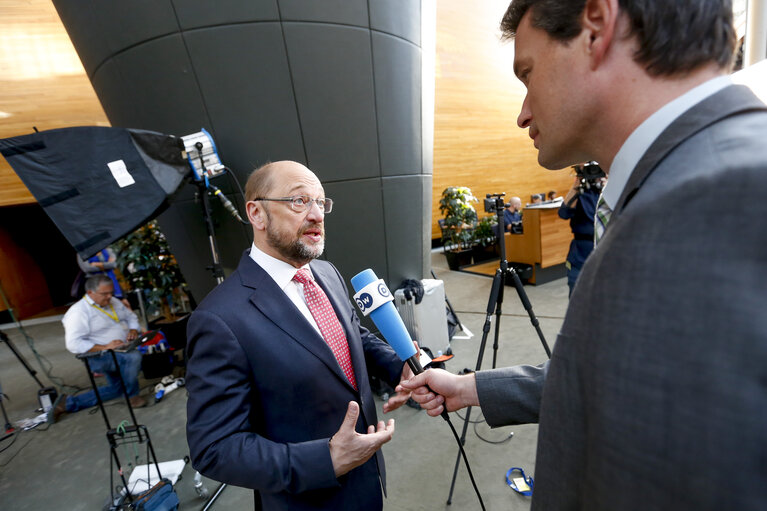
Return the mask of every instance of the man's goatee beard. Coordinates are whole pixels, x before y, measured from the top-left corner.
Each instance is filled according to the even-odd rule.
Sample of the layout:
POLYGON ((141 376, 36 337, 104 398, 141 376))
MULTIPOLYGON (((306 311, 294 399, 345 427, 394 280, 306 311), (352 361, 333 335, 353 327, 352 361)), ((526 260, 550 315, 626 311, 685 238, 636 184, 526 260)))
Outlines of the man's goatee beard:
POLYGON ((278 232, 268 227, 267 230, 267 240, 269 244, 275 248, 288 260, 304 264, 322 255, 324 248, 324 238, 312 246, 307 244, 300 239, 296 239, 286 244, 278 232))

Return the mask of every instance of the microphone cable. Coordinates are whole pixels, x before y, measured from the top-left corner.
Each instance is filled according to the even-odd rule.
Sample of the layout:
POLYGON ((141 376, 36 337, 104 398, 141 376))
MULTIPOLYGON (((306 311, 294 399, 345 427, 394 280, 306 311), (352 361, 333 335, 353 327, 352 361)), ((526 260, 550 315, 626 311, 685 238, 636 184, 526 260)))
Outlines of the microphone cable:
POLYGON ((458 445, 461 454, 468 472, 472 485, 477 496, 482 510, 485 511, 484 503, 476 483, 467 457, 459 436, 449 417, 445 406, 441 415, 448 424, 458 445))
MULTIPOLYGON (((232 183, 233 181, 238 190, 239 196, 242 201, 243 205, 247 202, 244 191, 238 179, 234 173, 230 168, 225 166, 225 169, 227 176, 232 183)), ((251 223, 248 221, 243 221, 244 224, 248 225, 251 223)))
MULTIPOLYGON (((499 445, 507 442, 513 438, 514 434, 513 432, 509 432, 506 437, 499 440, 493 440, 482 436, 479 431, 478 426, 480 424, 487 423, 480 408, 479 416, 480 418, 473 420, 470 419, 468 422, 473 425, 473 429, 476 436, 481 440, 487 443, 499 445)), ((459 419, 466 421, 466 418, 456 411, 454 412, 459 419)))

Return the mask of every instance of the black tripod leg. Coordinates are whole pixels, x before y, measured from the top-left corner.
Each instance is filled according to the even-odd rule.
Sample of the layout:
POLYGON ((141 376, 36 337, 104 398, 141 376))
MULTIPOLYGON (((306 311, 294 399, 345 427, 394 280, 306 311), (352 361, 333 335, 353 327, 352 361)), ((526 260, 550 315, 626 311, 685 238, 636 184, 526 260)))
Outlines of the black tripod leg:
POLYGON ((533 311, 532 306, 527 296, 522 283, 517 273, 513 268, 509 268, 508 270, 512 277, 514 285, 526 311, 527 311, 533 325, 540 339, 548 358, 551 358, 551 352, 540 327, 539 322, 533 311))
MULTIPOLYGON (((486 318, 483 327, 483 331, 477 361, 475 368, 475 372, 480 370, 484 354, 487 339, 490 329, 491 320, 498 301, 499 294, 503 285, 502 279, 503 275, 502 269, 498 269, 495 274, 493 280, 490 294, 486 311, 486 318)), ((459 450, 455 465, 449 495, 446 504, 450 505, 451 503, 461 457, 461 454, 459 450)), ((468 406, 460 440, 460 444, 465 445, 466 436, 471 414, 471 407, 468 406)))
POLYGON ((32 368, 23 356, 19 353, 14 345, 9 338, 4 332, 0 331, 0 340, 6 343, 9 348, 31 376, 41 388, 45 388, 43 384, 36 375, 36 371, 32 368))
POLYGON ((13 435, 14 429, 7 415, 6 410, 3 403, 3 397, 4 395, 2 391, 2 386, 0 386, 0 411, 1 409, 4 421, 4 436, 0 437, 0 441, 4 440, 9 437, 13 435))
POLYGON ((500 271, 499 287, 495 312, 496 318, 494 335, 493 354, 492 369, 496 368, 497 354, 499 346, 499 341, 500 323, 502 312, 502 307, 505 283, 505 274, 502 268, 500 271))

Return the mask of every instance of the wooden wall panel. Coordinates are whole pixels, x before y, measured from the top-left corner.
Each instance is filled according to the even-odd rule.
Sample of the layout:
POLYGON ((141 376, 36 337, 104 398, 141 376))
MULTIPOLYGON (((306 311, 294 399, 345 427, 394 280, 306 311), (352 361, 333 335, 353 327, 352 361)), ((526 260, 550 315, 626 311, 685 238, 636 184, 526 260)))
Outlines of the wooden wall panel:
MULTIPOLYGON (((35 127, 40 131, 57 128, 85 125, 109 126, 108 121, 53 5, 49 0, 8 0, 3 2, 3 14, 0 18, 0 139, 32 133, 35 127)), ((4 158, 0 157, 0 206, 28 204, 36 201, 4 158)))
MULTIPOLYGON (((437 18, 433 198, 432 209, 432 239, 440 236, 437 220, 442 217, 438 207, 441 193, 447 186, 468 186, 480 200, 488 193, 506 192, 507 196, 518 195, 527 203, 531 194, 553 190, 563 195, 572 183, 570 170, 548 171, 537 164, 537 153, 526 131, 517 128, 516 121, 526 90, 513 74, 513 41, 501 42, 499 24, 509 0, 438 0, 437 5, 437 18)), ((480 201, 476 206, 480 217, 484 215, 480 201)))
POLYGON ((5 302, 7 300, 14 313, 16 319, 24 319, 51 308, 52 302, 46 282, 40 268, 23 248, 16 244, 6 230, 0 225, 0 268, 0 285, 5 296, 5 300, 0 299, 0 312, 8 308, 5 302))

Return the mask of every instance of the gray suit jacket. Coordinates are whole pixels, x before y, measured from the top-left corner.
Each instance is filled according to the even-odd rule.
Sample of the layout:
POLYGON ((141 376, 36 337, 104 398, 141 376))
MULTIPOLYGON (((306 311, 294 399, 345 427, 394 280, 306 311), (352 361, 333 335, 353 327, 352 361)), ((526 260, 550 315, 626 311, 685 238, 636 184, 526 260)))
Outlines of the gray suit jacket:
POLYGON ((533 509, 625 510, 630 509, 765 509, 767 499, 767 291, 767 108, 743 86, 731 86, 707 99, 678 118, 648 150, 634 170, 602 240, 583 268, 548 368, 510 368, 514 377, 502 391, 503 372, 477 376, 481 405, 490 424, 525 422, 535 408, 529 397, 518 412, 514 401, 521 384, 533 389, 545 381, 540 406, 540 427, 536 464, 533 509))

